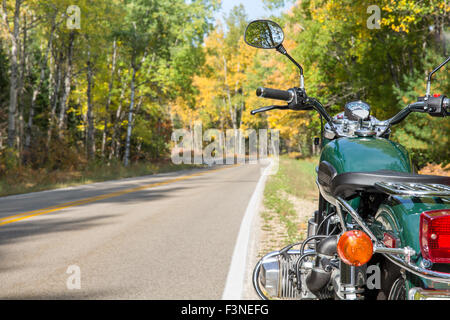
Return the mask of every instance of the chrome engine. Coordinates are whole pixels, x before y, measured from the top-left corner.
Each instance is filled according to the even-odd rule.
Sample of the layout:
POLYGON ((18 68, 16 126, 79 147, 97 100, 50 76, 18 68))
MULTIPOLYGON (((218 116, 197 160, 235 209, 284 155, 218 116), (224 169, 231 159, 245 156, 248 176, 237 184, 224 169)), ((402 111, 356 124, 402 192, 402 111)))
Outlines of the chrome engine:
POLYGON ((335 297, 344 298, 344 292, 341 292, 339 265, 332 269, 328 263, 322 263, 323 256, 319 258, 317 252, 313 249, 307 249, 301 254, 300 250, 277 251, 270 253, 261 259, 254 270, 253 277, 254 288, 262 300, 270 299, 295 300, 330 299, 335 297))
POLYGON ((294 263, 300 257, 298 253, 290 252, 287 259, 282 255, 277 254, 273 256, 266 257, 261 264, 260 271, 260 279, 261 283, 269 295, 283 299, 300 299, 298 291, 295 287, 292 271, 295 269, 294 263))
MULTIPOLYGON (((264 300, 269 297, 274 298, 288 300, 313 299, 316 297, 306 290, 299 290, 296 271, 297 264, 301 256, 299 250, 290 250, 285 252, 279 251, 270 253, 260 260, 254 271, 253 278, 253 282, 258 295, 264 300)), ((303 284, 307 274, 307 268, 312 269, 313 263, 310 259, 305 259, 302 264, 300 277, 303 284)), ((311 255, 316 254, 311 250, 306 250, 304 254, 311 255)))
POLYGON ((316 235, 317 226, 312 218, 308 224, 308 237, 304 242, 288 246, 281 250, 270 253, 261 259, 254 269, 253 278, 253 284, 257 293, 262 300, 272 299, 295 300, 331 299, 336 297, 342 299, 345 294, 342 290, 340 275, 340 269, 339 260, 337 254, 337 236, 316 235), (292 250, 296 246, 300 246, 300 250, 292 250))

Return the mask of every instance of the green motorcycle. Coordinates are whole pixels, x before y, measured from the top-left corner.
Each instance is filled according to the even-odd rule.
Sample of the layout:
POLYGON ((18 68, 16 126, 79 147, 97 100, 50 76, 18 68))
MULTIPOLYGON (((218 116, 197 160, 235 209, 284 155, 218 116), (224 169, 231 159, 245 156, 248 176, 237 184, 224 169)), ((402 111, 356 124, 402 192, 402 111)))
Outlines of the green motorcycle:
POLYGON ((389 140, 392 126, 398 124, 413 112, 427 113, 436 117, 450 116, 450 100, 446 96, 429 94, 432 76, 450 61, 450 57, 429 74, 426 95, 408 106, 389 120, 381 121, 372 116, 369 105, 361 101, 350 102, 345 107, 345 111, 332 118, 318 100, 307 95, 304 85, 303 69, 287 52, 283 46, 284 34, 280 26, 270 20, 257 20, 249 24, 245 33, 245 41, 250 46, 266 49, 275 49, 290 59, 300 69, 300 86, 286 91, 259 87, 256 94, 260 97, 285 101, 287 105, 273 105, 252 111, 253 115, 275 109, 286 110, 316 110, 326 121, 323 131, 322 152, 317 172, 317 184, 320 191, 319 208, 308 222, 308 237, 304 242, 293 244, 279 251, 270 253, 261 259, 254 269, 253 284, 258 295, 263 299, 332 299, 355 300, 361 299, 404 300, 450 299, 450 178, 446 177, 416 174, 407 151, 400 145, 389 140))

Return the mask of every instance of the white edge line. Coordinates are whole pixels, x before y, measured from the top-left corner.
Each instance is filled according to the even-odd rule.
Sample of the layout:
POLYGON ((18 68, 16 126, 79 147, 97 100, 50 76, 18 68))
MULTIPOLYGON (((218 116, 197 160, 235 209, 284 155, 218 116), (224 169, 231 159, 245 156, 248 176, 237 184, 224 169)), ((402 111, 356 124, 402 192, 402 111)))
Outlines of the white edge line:
POLYGON ((250 237, 253 219, 259 210, 267 178, 275 162, 271 159, 270 165, 266 167, 261 176, 247 208, 243 219, 241 225, 236 244, 234 250, 230 267, 226 282, 225 288, 222 296, 222 300, 241 300, 242 298, 244 283, 246 272, 246 268, 250 237))

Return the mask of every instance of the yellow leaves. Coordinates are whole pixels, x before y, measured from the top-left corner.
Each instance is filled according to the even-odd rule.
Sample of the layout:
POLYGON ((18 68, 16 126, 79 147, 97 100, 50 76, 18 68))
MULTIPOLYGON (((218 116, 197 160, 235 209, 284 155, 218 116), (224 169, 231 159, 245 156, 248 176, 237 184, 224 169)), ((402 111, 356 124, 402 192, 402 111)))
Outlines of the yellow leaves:
POLYGON ((178 116, 181 122, 185 124, 189 127, 191 123, 192 123, 199 118, 199 111, 197 108, 193 109, 189 108, 186 103, 187 102, 183 99, 179 98, 174 103, 170 105, 170 109, 172 116, 178 116))
POLYGON ((329 1, 325 6, 325 7, 327 11, 331 11, 333 7, 333 5, 332 1, 329 1))
POLYGON ((409 30, 404 23, 399 24, 401 25, 391 25, 391 29, 395 31, 396 32, 402 32, 409 33, 409 30))
POLYGON ((403 99, 402 100, 405 105, 407 105, 409 102, 408 98, 405 96, 401 98, 403 99))
POLYGON ((413 13, 416 15, 417 15, 423 12, 423 9, 419 7, 417 7, 413 9, 413 13))
POLYGON ((421 1, 421 2, 409 0, 391 1, 383 0, 386 2, 382 8, 383 12, 382 16, 381 25, 386 26, 390 29, 396 32, 402 32, 409 33, 413 27, 415 25, 423 19, 428 19, 435 15, 440 15, 449 11, 448 5, 447 5, 445 0, 433 1, 421 1))
MULTIPOLYGON (((205 122, 205 126, 209 124, 219 126, 231 127, 231 120, 230 108, 239 108, 243 105, 241 101, 251 94, 246 91, 248 76, 253 73, 248 70, 253 64, 254 58, 258 51, 247 46, 242 37, 235 43, 229 44, 223 31, 219 25, 205 40, 206 65, 205 71, 194 77, 193 81, 193 85, 198 91, 196 98, 195 112, 178 101, 173 109, 183 123, 188 124, 193 121, 198 120, 205 122)), ((243 122, 248 117, 243 116, 243 122)))
POLYGON ((307 126, 309 125, 309 118, 308 113, 301 113, 293 111, 280 111, 276 112, 271 112, 268 116, 268 127, 271 129, 275 129, 280 131, 280 137, 288 144, 292 147, 298 142, 301 137, 303 137, 307 130, 307 126))

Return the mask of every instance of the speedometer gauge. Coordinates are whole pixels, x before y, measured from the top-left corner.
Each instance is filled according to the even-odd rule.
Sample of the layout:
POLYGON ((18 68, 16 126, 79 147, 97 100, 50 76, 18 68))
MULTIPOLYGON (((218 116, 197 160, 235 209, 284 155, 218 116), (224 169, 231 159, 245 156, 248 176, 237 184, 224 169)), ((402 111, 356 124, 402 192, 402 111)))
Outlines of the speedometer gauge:
POLYGON ((370 106, 366 103, 362 101, 355 101, 348 103, 345 107, 345 114, 346 118, 353 121, 364 120, 368 120, 371 111, 370 106))

